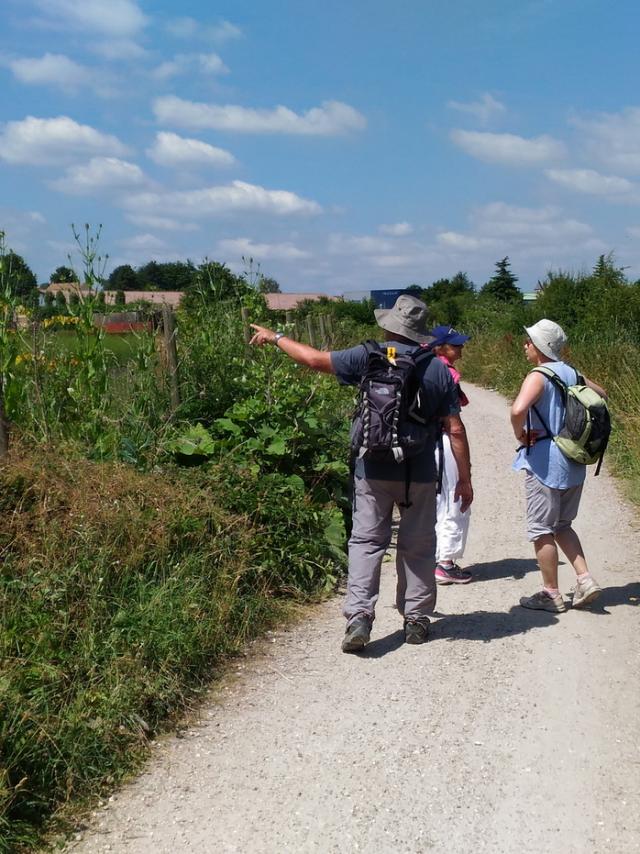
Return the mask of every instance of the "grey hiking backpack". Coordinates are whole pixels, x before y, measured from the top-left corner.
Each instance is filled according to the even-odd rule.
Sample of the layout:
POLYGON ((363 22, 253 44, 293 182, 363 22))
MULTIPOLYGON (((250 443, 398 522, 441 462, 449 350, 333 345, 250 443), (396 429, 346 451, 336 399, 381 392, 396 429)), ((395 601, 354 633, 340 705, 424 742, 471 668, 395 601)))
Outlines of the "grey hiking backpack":
POLYGON ((359 387, 359 397, 351 428, 351 449, 355 457, 382 462, 402 462, 420 453, 425 448, 429 438, 434 438, 433 419, 425 409, 423 398, 421 378, 428 363, 435 356, 431 350, 421 347, 408 354, 397 354, 394 347, 382 348, 375 342, 367 341, 364 345, 367 350, 367 365, 359 387))
MULTIPOLYGON (((367 366, 360 383, 358 402, 351 426, 351 463, 352 475, 356 459, 404 464, 405 488, 405 501, 401 506, 410 508, 409 492, 411 480, 411 459, 423 451, 430 440, 441 443, 441 423, 436 414, 428 410, 421 382, 425 371, 434 354, 429 348, 421 347, 407 354, 397 354, 394 347, 381 348, 376 342, 368 341, 364 345, 367 350, 367 366)), ((437 492, 441 491, 443 454, 440 452, 440 464, 437 477, 437 492)))
MULTIPOLYGON (((564 423, 558 435, 553 435, 536 407, 532 407, 548 435, 539 439, 551 438, 565 456, 574 462, 586 465, 597 464, 595 475, 599 474, 603 458, 608 442, 611 430, 611 422, 606 400, 584 383, 583 377, 576 371, 576 384, 568 385, 552 370, 543 366, 537 366, 531 371, 540 373, 549 379, 561 395, 565 408, 564 423)), ((527 415, 527 430, 530 430, 530 416, 527 415)))

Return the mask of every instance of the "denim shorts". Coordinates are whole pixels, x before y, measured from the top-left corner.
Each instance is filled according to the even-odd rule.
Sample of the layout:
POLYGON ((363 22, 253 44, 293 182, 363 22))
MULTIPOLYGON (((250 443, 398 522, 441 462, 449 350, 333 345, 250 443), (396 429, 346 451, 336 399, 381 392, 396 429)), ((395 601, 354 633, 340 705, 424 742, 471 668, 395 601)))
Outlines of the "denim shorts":
POLYGON ((546 486, 528 471, 525 480, 525 489, 527 509, 527 535, 529 541, 534 541, 544 535, 552 534, 570 527, 577 514, 583 487, 583 483, 566 489, 556 489, 546 486))

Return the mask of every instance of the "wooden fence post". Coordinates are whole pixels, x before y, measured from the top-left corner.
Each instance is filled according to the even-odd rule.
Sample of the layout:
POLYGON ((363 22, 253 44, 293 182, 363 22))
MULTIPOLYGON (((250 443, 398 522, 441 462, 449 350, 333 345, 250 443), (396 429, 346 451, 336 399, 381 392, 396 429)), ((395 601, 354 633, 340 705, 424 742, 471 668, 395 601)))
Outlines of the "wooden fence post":
POLYGON ((179 384, 175 321, 173 313, 167 305, 163 305, 162 311, 163 319, 163 329, 165 349, 168 367, 170 391, 171 409, 172 414, 176 411, 180 404, 180 395, 179 384))
POLYGON ((319 326, 320 334, 320 345, 321 349, 327 349, 328 345, 327 338, 327 334, 324 315, 320 314, 318 317, 319 326))
POLYGON ((243 334, 245 349, 245 355, 249 357, 250 351, 250 347, 249 343, 251 338, 251 331, 249 323, 249 309, 246 307, 241 307, 241 313, 243 334))
POLYGON ((307 317, 307 328, 309 339, 309 343, 311 347, 315 347, 316 345, 315 333, 314 329, 313 318, 310 313, 307 317))
POLYGON ((0 459, 4 458, 8 455, 9 443, 9 423, 6 417, 4 405, 4 393, 2 376, 0 376, 0 459))
POLYGON ((330 314, 326 314, 325 321, 328 339, 327 346, 328 349, 332 349, 335 343, 334 326, 334 317, 330 314))
POLYGON ((287 326, 291 326, 294 322, 294 315, 293 311, 289 310, 285 312, 285 321, 287 325, 287 326))

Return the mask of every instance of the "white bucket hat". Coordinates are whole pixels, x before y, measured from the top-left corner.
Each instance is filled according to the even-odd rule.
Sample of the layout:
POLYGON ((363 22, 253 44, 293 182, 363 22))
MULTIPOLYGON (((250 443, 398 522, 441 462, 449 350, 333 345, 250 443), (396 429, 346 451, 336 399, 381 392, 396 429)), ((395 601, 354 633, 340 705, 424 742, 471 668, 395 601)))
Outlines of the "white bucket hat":
POLYGON ((567 342, 567 336, 561 327, 553 321, 546 319, 542 319, 532 326, 524 328, 531 341, 536 348, 547 357, 556 361, 560 361, 562 352, 567 342))
POLYGON ((429 343, 433 340, 427 329, 428 310, 426 304, 419 299, 408 294, 401 294, 391 309, 378 309, 374 312, 376 321, 381 328, 387 331, 401 336, 418 343, 429 343))

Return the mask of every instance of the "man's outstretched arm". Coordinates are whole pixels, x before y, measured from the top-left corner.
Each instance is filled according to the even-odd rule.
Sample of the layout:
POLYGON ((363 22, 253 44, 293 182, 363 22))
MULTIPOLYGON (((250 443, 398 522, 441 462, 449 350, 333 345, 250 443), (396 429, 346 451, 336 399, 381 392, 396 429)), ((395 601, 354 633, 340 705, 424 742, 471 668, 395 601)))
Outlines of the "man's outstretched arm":
POLYGON ((308 345, 297 341, 285 335, 276 340, 276 331, 251 323, 251 328, 255 330, 249 344, 256 346, 264 346, 268 344, 273 344, 298 363, 316 371, 331 374, 335 373, 331 360, 330 352, 319 350, 308 345))

